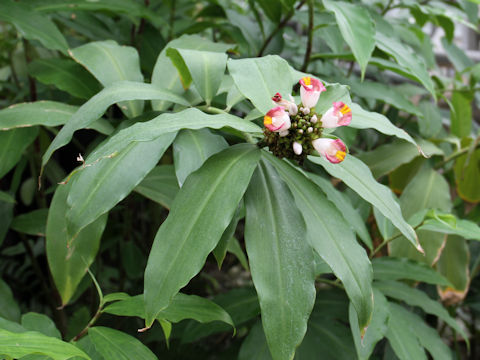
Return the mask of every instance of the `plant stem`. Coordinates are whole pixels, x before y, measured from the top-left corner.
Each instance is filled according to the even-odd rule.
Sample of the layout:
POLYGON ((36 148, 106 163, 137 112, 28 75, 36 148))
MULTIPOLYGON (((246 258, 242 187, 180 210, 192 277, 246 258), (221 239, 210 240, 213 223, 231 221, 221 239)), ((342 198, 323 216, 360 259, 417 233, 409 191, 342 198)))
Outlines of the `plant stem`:
POLYGON ((216 107, 205 105, 203 106, 198 106, 197 108, 203 111, 208 112, 214 114, 228 114, 228 112, 222 109, 216 107))
POLYGON ((312 0, 308 0, 308 13, 309 17, 308 30, 308 37, 306 50, 303 65, 301 69, 301 71, 306 72, 310 59, 312 47, 313 38, 314 18, 314 1, 312 0))
MULTIPOLYGON (((449 162, 461 156, 470 151, 471 147, 467 147, 465 148, 458 150, 460 151, 455 152, 448 156, 442 161, 436 165, 435 166, 434 168, 437 169, 441 168, 449 162)), ((479 135, 475 141, 475 144, 473 148, 474 149, 480 146, 480 137, 479 135)))
POLYGON ((78 341, 80 339, 87 334, 88 330, 95 324, 98 319, 102 314, 103 313, 102 304, 100 303, 96 313, 90 321, 81 332, 76 335, 71 341, 74 342, 78 341))
POLYGON ((261 57, 269 44, 273 38, 287 23, 294 14, 296 9, 297 11, 306 1, 307 0, 302 0, 296 8, 288 13, 282 20, 265 40, 260 50, 257 55, 257 57, 261 57))
MULTIPOLYGON (((399 233, 383 241, 378 247, 373 250, 369 257, 371 259, 384 247, 389 243, 394 240, 404 235, 401 233, 399 233)), ((419 225, 415 226, 414 229, 415 230, 421 226, 422 224, 423 226, 423 220, 419 225)))
POLYGON ((389 0, 388 4, 386 5, 381 14, 383 16, 389 11, 392 9, 393 0, 389 0))

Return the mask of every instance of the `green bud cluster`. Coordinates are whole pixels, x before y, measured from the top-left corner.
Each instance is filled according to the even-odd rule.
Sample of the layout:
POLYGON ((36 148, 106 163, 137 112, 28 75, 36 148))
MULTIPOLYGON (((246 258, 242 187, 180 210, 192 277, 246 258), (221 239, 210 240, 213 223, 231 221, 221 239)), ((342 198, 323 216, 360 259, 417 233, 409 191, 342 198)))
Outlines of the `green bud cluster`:
POLYGON ((278 158, 286 158, 294 160, 302 165, 307 156, 313 153, 314 149, 312 145, 312 141, 321 137, 323 128, 322 129, 321 115, 317 114, 311 109, 310 114, 305 114, 299 110, 296 116, 290 116, 291 122, 291 126, 287 136, 282 137, 277 133, 264 128, 264 138, 261 142, 262 146, 268 146, 269 150, 278 158), (295 154, 293 150, 293 143, 296 142, 301 144, 303 149, 300 155, 295 154), (313 115, 317 115, 317 122, 313 123, 311 119, 313 115))

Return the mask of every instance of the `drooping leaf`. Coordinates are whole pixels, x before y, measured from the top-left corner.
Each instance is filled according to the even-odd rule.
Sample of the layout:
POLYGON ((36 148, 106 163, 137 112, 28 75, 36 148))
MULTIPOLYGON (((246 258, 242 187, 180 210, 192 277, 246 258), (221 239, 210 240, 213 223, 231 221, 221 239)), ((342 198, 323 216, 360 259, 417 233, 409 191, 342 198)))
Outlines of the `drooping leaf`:
POLYGON ((135 191, 169 209, 175 198, 175 197, 179 190, 178 182, 175 173, 173 165, 162 165, 156 167, 144 178, 140 184, 135 187, 134 191, 135 191))
POLYGON ((0 317, 8 320, 18 322, 20 319, 20 309, 17 303, 14 298, 11 290, 9 286, 0 278, 0 317))
POLYGON ((30 7, 23 2, 21 3, 9 0, 5 0, 0 3, 0 19, 7 22, 13 23, 22 36, 29 40, 37 40, 41 42, 43 46, 49 49, 56 50, 66 53, 68 48, 68 45, 63 35, 52 21, 48 18, 30 9, 30 7))
POLYGON ((354 235, 340 213, 332 203, 326 199, 317 186, 310 181, 303 175, 292 167, 272 156, 268 156, 267 159, 273 163, 292 191, 297 205, 305 218, 307 229, 307 238, 310 244, 322 258, 331 268, 337 277, 341 279, 359 317, 359 322, 362 331, 368 324, 372 314, 372 290, 371 286, 372 276, 371 265, 363 248, 357 243, 354 235))
POLYGON ((399 206, 389 189, 375 180, 367 166, 355 157, 347 155, 344 161, 338 164, 333 164, 322 158, 309 155, 308 159, 314 163, 322 165, 329 174, 342 180, 348 186, 364 199, 372 204, 402 232, 416 248, 418 245, 418 240, 414 230, 404 219, 399 206))
MULTIPOLYGON (((30 127, 37 125, 42 125, 51 127, 66 124, 72 116, 78 109, 78 107, 59 102, 42 100, 37 102, 15 104, 4 109, 0 110, 0 130, 8 130, 16 128, 30 127)), ((100 119, 85 127, 94 129, 104 134, 109 134, 113 132, 113 127, 103 119, 100 119)))
POLYGON ((222 136, 214 134, 213 135, 209 129, 191 130, 186 129, 179 132, 173 144, 173 151, 175 170, 179 185, 182 186, 182 185, 189 174, 200 168, 205 161, 212 155, 228 147, 228 144, 222 136))
POLYGON ((131 359, 146 360, 156 360, 158 359, 149 348, 144 345, 137 339, 123 332, 106 327, 96 326, 89 329, 88 333, 91 340, 95 346, 95 349, 106 359, 131 360, 131 359))
POLYGON ((49 267, 55 284, 64 305, 66 305, 73 295, 77 287, 89 268, 95 257, 99 247, 99 242, 106 224, 107 217, 103 216, 82 230, 74 240, 67 235, 67 222, 65 215, 69 208, 67 204, 67 198, 71 183, 64 185, 60 185, 57 189, 51 203, 47 220, 46 235, 46 250, 49 267))
POLYGON ((284 206, 294 202, 292 194, 270 163, 262 161, 253 176, 245 197, 246 208, 245 241, 253 281, 259 297, 264 331, 273 359, 292 359, 296 348, 301 342, 307 329, 307 321, 314 304, 315 297, 313 253, 307 241, 305 222, 296 206, 284 206))
MULTIPOLYGON (((186 319, 192 319, 202 323, 206 323, 216 321, 220 321, 229 325, 234 328, 233 321, 228 313, 218 305, 210 300, 194 295, 188 295, 181 293, 177 293, 173 298, 171 302, 167 308, 159 312, 157 316, 157 320, 164 319, 175 324, 186 319)), ((104 311, 111 314, 122 316, 136 316, 141 318, 145 318, 145 307, 143 295, 139 295, 122 299, 106 307, 104 311)))
POLYGON ((375 24, 371 18, 368 11, 361 6, 340 1, 324 1, 324 5, 326 9, 334 12, 338 26, 341 32, 343 37, 349 46, 360 66, 363 79, 370 56, 375 47, 375 24))
POLYGON ((67 200, 69 208, 66 214, 68 233, 73 239, 79 231, 115 206, 119 202, 125 198, 155 166, 175 137, 175 133, 168 133, 150 141, 133 142, 110 158, 104 158, 95 163, 88 158, 86 160, 91 166, 83 168, 70 180, 72 183, 67 200))
POLYGON ((42 161, 42 166, 45 166, 54 151, 70 142, 74 132, 80 129, 88 127, 93 122, 101 117, 108 107, 115 103, 128 100, 144 99, 164 99, 185 105, 189 105, 183 99, 164 90, 160 89, 148 84, 126 81, 121 81, 110 85, 81 106, 56 136, 43 156, 42 161))
POLYGON ((360 360, 369 359, 376 345, 385 335, 388 329, 387 323, 389 315, 389 310, 388 303, 384 295, 379 291, 375 289, 373 292, 374 295, 372 320, 363 338, 361 336, 357 315, 352 305, 350 305, 349 312, 349 318, 354 341, 357 354, 360 360))
POLYGON ((286 97, 291 93, 293 81, 288 63, 283 59, 275 55, 270 55, 260 58, 254 58, 234 60, 230 59, 227 64, 229 72, 239 90, 246 98, 250 100, 257 109, 263 113, 265 113, 275 106, 271 98, 278 92, 286 97))
POLYGON ((372 263, 374 274, 374 279, 379 280, 395 280, 406 279, 415 281, 419 281, 431 284, 442 285, 446 286, 450 285, 449 280, 430 267, 423 263, 403 258, 381 257, 373 260, 372 263))
POLYGON ((465 332, 459 325, 454 318, 450 316, 447 310, 443 307, 441 303, 431 299, 426 293, 418 289, 411 287, 404 283, 393 281, 376 281, 373 285, 385 295, 403 301, 411 306, 417 306, 427 313, 434 315, 446 322, 451 327, 457 331, 462 337, 468 341, 468 338, 465 332))
POLYGON ((23 128, 19 129, 14 129, 7 131, 0 131, 0 179, 13 168, 20 160, 24 152, 33 141, 34 141, 38 134, 38 128, 23 128))
POLYGON ((48 211, 48 209, 38 209, 31 212, 19 215, 13 219, 11 226, 13 230, 31 235, 38 236, 45 236, 46 230, 46 226, 48 211))
POLYGON ((29 74, 31 75, 41 82, 48 85, 53 85, 59 89, 67 92, 72 95, 83 99, 87 99, 93 96, 102 89, 99 84, 83 67, 71 60, 54 58, 48 59, 38 59, 29 64, 28 69, 29 74))
POLYGON ((150 326, 160 311, 166 308, 175 294, 201 269, 207 256, 216 245, 225 229, 228 225, 248 184, 259 159, 259 150, 253 145, 237 145, 210 157, 200 169, 190 175, 177 195, 167 219, 160 228, 156 236, 150 253, 145 275, 146 326, 150 326))
MULTIPOLYGON (((100 81, 105 88, 118 81, 131 81, 143 83, 143 76, 140 71, 140 66, 138 53, 136 49, 132 47, 119 45, 114 41, 109 40, 105 41, 91 42, 74 49, 69 50, 70 56, 77 62, 82 65, 100 81)), ((130 101, 119 102, 119 106, 126 116, 131 118, 140 115, 143 109, 143 101, 130 101)))
POLYGON ((77 356, 83 359, 90 360, 90 357, 81 350, 69 343, 64 342, 54 337, 47 336, 35 331, 31 331, 19 333, 10 332, 6 330, 0 329, 0 349, 1 353, 15 358, 19 358, 31 354, 43 354, 48 356, 54 360, 66 360, 72 357, 77 356))
POLYGON ((52 319, 50 319, 47 315, 32 312, 28 312, 30 313, 23 314, 21 320, 21 325, 27 330, 33 331, 37 331, 47 336, 56 338, 61 339, 61 335, 52 319))

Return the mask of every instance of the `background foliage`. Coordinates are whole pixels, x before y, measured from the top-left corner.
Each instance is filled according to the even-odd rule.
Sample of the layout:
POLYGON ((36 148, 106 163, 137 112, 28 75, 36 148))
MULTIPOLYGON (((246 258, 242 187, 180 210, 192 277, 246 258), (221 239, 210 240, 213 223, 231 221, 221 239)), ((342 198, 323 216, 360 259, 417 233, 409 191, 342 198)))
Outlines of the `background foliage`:
POLYGON ((458 41, 469 32, 478 50, 479 1, 411 0, 196 1, 124 0, 4 0, 0 1, 0 355, 7 359, 293 359, 442 359, 479 358, 480 270, 480 198, 479 71, 478 54, 463 50, 458 41), (323 114, 335 100, 347 102, 354 113, 351 125, 336 130, 351 152, 341 164, 333 164, 312 155, 302 166, 277 158, 255 145, 262 137, 261 118, 273 105, 271 98, 276 92, 298 95, 298 81, 306 72, 322 80, 327 88, 315 110, 323 114))

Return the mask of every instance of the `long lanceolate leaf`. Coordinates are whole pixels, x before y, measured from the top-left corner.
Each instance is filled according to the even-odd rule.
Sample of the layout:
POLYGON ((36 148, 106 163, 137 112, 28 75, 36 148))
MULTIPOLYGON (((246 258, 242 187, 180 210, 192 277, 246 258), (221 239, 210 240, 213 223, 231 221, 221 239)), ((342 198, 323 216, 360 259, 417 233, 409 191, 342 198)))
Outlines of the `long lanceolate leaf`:
POLYGON ((337 209, 323 194, 321 190, 307 178, 288 164, 270 155, 264 155, 274 165, 291 189, 295 198, 296 203, 306 220, 308 240, 317 253, 327 262, 337 276, 341 279, 358 315, 361 330, 368 326, 373 311, 372 270, 370 262, 364 250, 357 242, 354 234, 337 209))
POLYGON ((52 142, 42 158, 42 167, 47 163, 54 151, 70 142, 74 132, 80 129, 88 127, 94 121, 101 117, 108 107, 120 101, 144 99, 142 100, 155 99, 159 99, 171 101, 183 105, 189 105, 186 101, 180 97, 169 92, 155 87, 149 84, 127 81, 117 82, 106 88, 92 98, 78 109, 78 110, 61 130, 52 142))
POLYGON ((299 211, 293 204, 293 196, 272 165, 262 160, 253 176, 245 198, 246 211, 245 240, 253 281, 257 291, 261 308, 263 327, 273 359, 292 359, 296 348, 302 340, 307 330, 307 322, 315 300, 313 252, 307 241, 305 223, 299 211))
POLYGON ((73 237, 83 228, 108 211, 131 192, 136 185, 152 170, 175 137, 175 133, 167 133, 154 140, 146 142, 131 142, 127 147, 111 158, 102 159, 92 166, 82 169, 74 178, 67 200, 70 208, 66 215, 68 223, 68 233, 73 237))
POLYGON ((308 159, 317 164, 322 165, 329 174, 340 179, 360 196, 373 205, 398 228, 407 239, 420 251, 422 250, 414 230, 403 218, 399 204, 397 203, 389 189, 375 180, 368 167, 362 162, 353 156, 347 156, 343 162, 339 164, 332 164, 322 158, 309 155, 308 159))
POLYGON ((167 220, 161 226, 155 238, 145 272, 145 293, 146 323, 147 327, 151 325, 161 310, 166 308, 175 294, 194 276, 200 271, 208 255, 215 247, 234 214, 240 200, 246 189, 259 158, 258 148, 252 145, 243 144, 234 146, 209 158, 201 168, 189 176, 176 197, 167 220))

